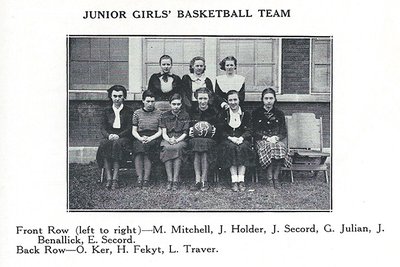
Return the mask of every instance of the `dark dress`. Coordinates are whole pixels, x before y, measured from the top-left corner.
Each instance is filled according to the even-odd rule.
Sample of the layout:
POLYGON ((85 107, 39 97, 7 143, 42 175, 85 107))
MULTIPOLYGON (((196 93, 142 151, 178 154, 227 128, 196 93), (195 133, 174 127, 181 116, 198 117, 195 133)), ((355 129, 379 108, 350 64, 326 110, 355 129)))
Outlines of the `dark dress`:
POLYGON ((215 84, 215 105, 220 109, 223 102, 227 102, 227 92, 230 90, 236 90, 238 93, 240 103, 244 103, 245 97, 245 79, 243 76, 239 75, 235 75, 234 78, 229 78, 228 79, 226 75, 220 75, 222 76, 217 76, 215 84))
POLYGON ((233 128, 229 125, 230 119, 230 114, 229 109, 221 114, 219 130, 220 131, 221 141, 219 152, 219 158, 224 160, 221 160, 220 165, 223 168, 228 168, 232 166, 254 166, 255 155, 251 147, 251 120, 249 112, 242 112, 240 116, 240 124, 237 128, 233 128), (242 144, 238 145, 229 140, 227 136, 234 137, 243 137, 244 140, 242 144))
MULTIPOLYGON (((217 134, 212 137, 214 138, 202 137, 194 137, 189 140, 190 148, 192 152, 208 152, 208 162, 214 164, 216 160, 216 148, 217 144, 216 142, 217 134)), ((197 122, 201 121, 205 121, 209 123, 214 126, 218 126, 218 116, 216 111, 213 106, 209 105, 207 109, 203 111, 199 109, 198 104, 196 104, 192 109, 190 115, 191 116, 190 127, 193 127, 197 122)), ((218 134, 218 128, 217 131, 218 134)))
MULTIPOLYGON (((182 77, 182 91, 183 103, 185 107, 185 109, 189 112, 195 104, 197 101, 193 100, 193 96, 194 92, 198 89, 193 89, 193 84, 196 84, 196 81, 193 81, 193 75, 187 75, 187 74, 182 77)), ((211 81, 208 77, 203 77, 202 79, 197 81, 197 86, 206 87, 209 91, 210 98, 209 103, 212 105, 214 101, 214 96, 213 85, 211 81)))
MULTIPOLYGON (((161 116, 160 123, 160 128, 165 128, 169 137, 174 137, 179 138, 183 134, 188 132, 190 119, 188 113, 182 109, 178 114, 174 114, 172 111, 168 111, 164 112, 161 116)), ((169 142, 163 139, 160 144, 161 148, 160 157, 161 161, 164 162, 175 159, 180 158, 181 160, 185 160, 187 143, 186 141, 182 141, 176 144, 171 145, 169 142)))
MULTIPOLYGON (((133 115, 132 122, 132 126, 136 126, 138 132, 140 136, 151 136, 155 134, 158 130, 160 121, 160 117, 162 112, 156 109, 152 111, 147 111, 142 108, 135 111, 133 115)), ((135 154, 142 153, 146 155, 153 161, 158 158, 159 148, 161 138, 155 139, 147 143, 143 143, 135 138, 134 137, 133 146, 133 153, 135 154)))
POLYGON ((161 82, 160 78, 162 77, 162 73, 155 73, 150 77, 148 85, 148 90, 150 90, 155 96, 155 100, 158 101, 169 101, 170 97, 174 94, 177 93, 181 94, 182 93, 181 88, 181 81, 180 77, 174 74, 168 74, 169 77, 172 77, 173 81, 172 82, 172 90, 168 92, 163 92, 161 89, 161 82))
POLYGON ((286 126, 284 113, 278 109, 274 107, 268 112, 263 108, 265 107, 260 107, 253 111, 252 118, 253 134, 255 141, 260 164, 263 168, 267 168, 271 163, 271 159, 284 159, 284 164, 287 168, 291 166, 291 160, 288 155, 288 151, 286 145, 281 141, 287 138, 287 130, 286 126), (267 141, 266 137, 279 136, 279 141, 275 144, 267 141))
POLYGON ((115 115, 114 111, 111 105, 104 109, 102 117, 101 126, 101 132, 104 138, 100 143, 99 147, 97 151, 96 159, 99 166, 101 169, 103 167, 105 158, 111 159, 115 161, 125 160, 132 146, 132 118, 133 110, 125 104, 120 112, 120 116, 121 128, 117 129, 112 127, 115 119, 115 115), (120 138, 116 140, 108 140, 110 134, 117 134, 120 138))

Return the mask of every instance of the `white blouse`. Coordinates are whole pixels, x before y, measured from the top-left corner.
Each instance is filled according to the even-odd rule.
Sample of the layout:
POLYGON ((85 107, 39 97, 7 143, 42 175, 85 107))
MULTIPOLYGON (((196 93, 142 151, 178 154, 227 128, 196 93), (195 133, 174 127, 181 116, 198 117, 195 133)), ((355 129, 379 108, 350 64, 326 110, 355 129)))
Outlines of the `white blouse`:
POLYGON ((240 75, 236 75, 236 74, 232 76, 225 75, 221 75, 216 77, 216 82, 217 80, 218 85, 222 92, 226 93, 231 90, 235 90, 239 92, 245 82, 245 77, 240 75))
POLYGON ((121 104, 119 108, 116 108, 113 104, 112 107, 115 115, 115 119, 113 123, 113 128, 118 129, 122 128, 121 127, 120 112, 123 108, 123 104, 121 104))
POLYGON ((240 107, 239 108, 238 112, 234 113, 230 108, 229 111, 230 119, 228 124, 230 124, 228 125, 234 129, 238 128, 241 124, 241 121, 240 116, 242 115, 242 111, 240 107))
POLYGON ((188 75, 191 78, 192 82, 192 101, 197 101, 195 97, 194 96, 194 92, 198 89, 204 87, 206 87, 206 83, 205 81, 206 77, 204 73, 199 77, 192 73, 188 75))
POLYGON ((172 91, 173 87, 172 85, 173 81, 173 78, 170 76, 166 77, 168 78, 168 81, 166 82, 163 80, 163 76, 162 76, 158 79, 160 79, 161 89, 161 90, 163 93, 167 93, 171 91, 172 91))

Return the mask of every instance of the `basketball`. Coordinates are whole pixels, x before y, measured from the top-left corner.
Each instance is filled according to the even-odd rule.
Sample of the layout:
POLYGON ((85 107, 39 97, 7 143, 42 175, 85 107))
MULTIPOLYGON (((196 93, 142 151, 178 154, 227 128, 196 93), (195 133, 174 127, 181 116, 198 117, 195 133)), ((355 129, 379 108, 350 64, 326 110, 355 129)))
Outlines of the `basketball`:
POLYGON ((205 121, 198 121, 193 127, 193 131, 194 137, 206 137, 211 138, 212 136, 212 132, 213 126, 209 123, 205 121))

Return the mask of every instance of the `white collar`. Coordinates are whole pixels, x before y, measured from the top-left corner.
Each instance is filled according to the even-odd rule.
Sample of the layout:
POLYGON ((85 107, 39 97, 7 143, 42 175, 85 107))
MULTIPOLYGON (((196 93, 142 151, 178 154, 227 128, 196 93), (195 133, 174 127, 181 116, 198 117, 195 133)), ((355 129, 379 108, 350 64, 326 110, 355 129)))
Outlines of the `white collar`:
POLYGON ((226 74, 218 76, 217 75, 216 79, 221 90, 222 91, 226 94, 229 90, 233 90, 240 91, 241 88, 245 82, 245 77, 240 75, 234 74, 236 75, 231 76, 227 76, 226 74))
POLYGON ((201 74, 201 76, 198 76, 193 73, 190 73, 189 76, 190 77, 192 81, 198 81, 196 80, 204 81, 205 79, 205 73, 201 74))
POLYGON ((234 113, 229 107, 230 116, 235 116, 236 114, 240 116, 242 115, 242 111, 240 105, 238 111, 239 112, 234 113))
POLYGON ((165 73, 161 71, 160 74, 162 76, 165 74, 169 75, 167 76, 172 76, 173 75, 172 71, 171 71, 167 73, 165 73))
POLYGON ((245 81, 245 77, 241 75, 236 74, 232 75, 222 74, 224 75, 220 75, 216 77, 217 79, 222 80, 229 80, 237 82, 243 82, 245 81))

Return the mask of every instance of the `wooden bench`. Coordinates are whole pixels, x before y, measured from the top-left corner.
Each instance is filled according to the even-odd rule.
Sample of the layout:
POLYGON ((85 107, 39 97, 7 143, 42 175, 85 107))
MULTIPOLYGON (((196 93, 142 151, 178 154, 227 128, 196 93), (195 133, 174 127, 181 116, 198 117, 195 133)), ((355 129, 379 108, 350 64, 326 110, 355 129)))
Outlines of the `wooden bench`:
POLYGON ((323 145, 322 116, 317 119, 313 113, 293 113, 292 116, 286 116, 286 122, 288 133, 287 141, 289 152, 293 162, 291 168, 282 167, 282 171, 289 171, 291 176, 291 183, 294 179, 293 174, 294 171, 309 171, 314 172, 315 176, 320 171, 324 172, 325 181, 328 182, 328 167, 325 160, 331 155, 322 151, 323 145))
MULTIPOLYGON (((120 164, 119 172, 120 171, 126 171, 129 169, 134 169, 133 153, 130 150, 125 156, 125 160, 123 160, 120 164)), ((105 170, 104 166, 101 170, 100 178, 99 178, 97 182, 99 183, 103 183, 104 181, 105 174, 105 170)))

